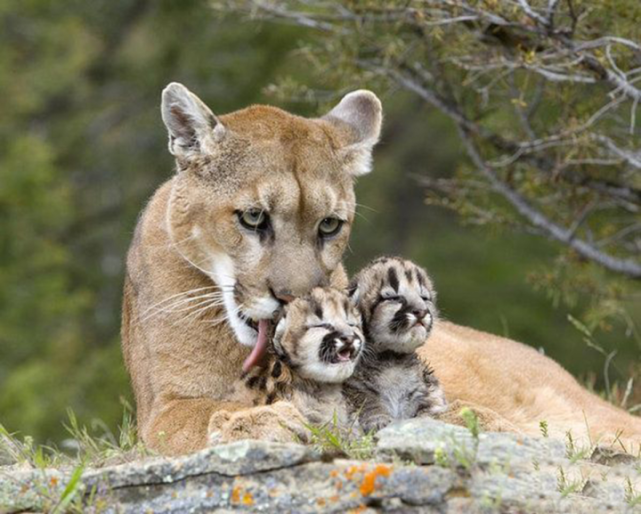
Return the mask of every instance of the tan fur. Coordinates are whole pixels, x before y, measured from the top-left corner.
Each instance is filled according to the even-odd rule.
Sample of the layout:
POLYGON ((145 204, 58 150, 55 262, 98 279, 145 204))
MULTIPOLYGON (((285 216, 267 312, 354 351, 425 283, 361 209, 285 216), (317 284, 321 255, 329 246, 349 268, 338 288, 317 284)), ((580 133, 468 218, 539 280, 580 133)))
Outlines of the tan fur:
MULTIPOLYGON (((245 345, 239 343, 239 333, 220 318, 231 313, 219 305, 189 303, 202 292, 225 293, 228 266, 234 265, 234 280, 242 286, 233 292, 255 320, 270 317, 277 304, 270 291, 301 294, 320 284, 346 286, 346 277, 340 262, 354 217, 353 177, 368 172, 371 147, 375 144, 381 124, 381 104, 371 92, 351 93, 323 119, 307 120, 270 107, 256 106, 218 118, 181 85, 171 84, 163 94, 163 118, 170 131, 169 148, 176 158, 178 173, 157 191, 140 217, 128 256, 123 303, 122 344, 136 399, 139 430, 144 443, 167 454, 186 453, 206 446, 209 433, 225 433, 227 438, 251 437, 290 440, 302 427, 300 416, 289 403, 248 409, 250 402, 229 402, 230 393, 250 350, 251 337, 244 335, 245 345), (266 250, 239 229, 234 211, 257 205, 273 214, 277 229, 275 244, 266 250), (345 227, 338 237, 320 250, 313 237, 320 218, 335 214, 345 218, 345 227)), ((620 428, 628 438, 637 438, 641 432, 639 420, 589 394, 555 362, 516 342, 440 321, 426 346, 419 351, 434 368, 450 402, 461 400, 494 412, 526 433, 537 433, 539 420, 546 420, 553 434, 582 430, 586 416, 591 434, 611 440, 620 428)))
MULTIPOLYGON (((554 361, 531 348, 511 340, 439 320, 426 344, 418 350, 420 356, 431 365, 449 401, 457 400, 468 406, 477 407, 483 414, 482 420, 488 428, 514 430, 531 435, 541 435, 540 422, 546 420, 550 436, 565 438, 569 430, 577 440, 609 444, 615 441, 617 432, 628 449, 641 443, 641 419, 611 405, 586 390, 566 371, 554 361)), ((451 405, 451 416, 456 416, 456 405, 451 405)))

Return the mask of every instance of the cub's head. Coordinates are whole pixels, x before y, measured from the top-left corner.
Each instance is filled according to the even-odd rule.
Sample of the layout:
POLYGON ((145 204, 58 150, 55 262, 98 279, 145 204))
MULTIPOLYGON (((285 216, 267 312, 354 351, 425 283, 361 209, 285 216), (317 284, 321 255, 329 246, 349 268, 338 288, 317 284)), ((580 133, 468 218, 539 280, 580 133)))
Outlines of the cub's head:
POLYGON ((167 225, 173 245, 187 263, 212 278, 222 291, 226 316, 240 343, 251 346, 266 339, 267 322, 284 304, 316 287, 331 284, 345 286, 346 279, 341 264, 354 217, 355 205, 353 186, 355 177, 370 172, 371 150, 379 138, 382 118, 381 103, 370 91, 356 91, 345 96, 335 108, 321 118, 305 119, 273 107, 255 106, 217 117, 202 101, 180 84, 172 83, 162 93, 162 116, 169 133, 169 150, 176 157, 177 173, 172 182, 172 191, 167 216, 167 225))
POLYGON ((362 351, 364 339, 362 330, 360 313, 344 292, 331 288, 314 288, 308 295, 296 299, 286 306, 276 327, 273 343, 275 353, 288 364, 294 372, 302 377, 319 382, 339 383, 351 376, 362 351))
POLYGON ((394 257, 383 257, 375 260, 359 272, 352 281, 349 289, 352 300, 358 304, 362 314, 367 336, 368 344, 373 351, 378 352, 390 350, 400 353, 410 353, 423 344, 431 330, 437 314, 435 303, 435 293, 430 279, 425 270, 410 261, 394 257))

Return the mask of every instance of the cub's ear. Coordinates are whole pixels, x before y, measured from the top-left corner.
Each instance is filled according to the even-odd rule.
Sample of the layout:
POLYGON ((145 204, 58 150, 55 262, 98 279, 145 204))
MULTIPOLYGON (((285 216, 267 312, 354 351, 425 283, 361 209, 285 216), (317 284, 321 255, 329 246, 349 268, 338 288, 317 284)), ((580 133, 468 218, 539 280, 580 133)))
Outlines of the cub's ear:
POLYGON ((225 128, 207 106, 195 95, 180 83, 170 83, 162 92, 161 112, 163 121, 169 132, 169 152, 176 157, 190 157, 202 153, 209 153, 217 141, 219 141, 225 132, 225 128))
POLYGON ((349 173, 356 177, 371 172, 372 150, 379 138, 382 124, 382 104, 375 94, 367 90, 359 90, 347 94, 323 119, 341 128, 347 128, 348 135, 344 146, 341 150, 344 156, 349 173))
POLYGON ((281 345, 282 338, 284 334, 286 326, 286 316, 282 315, 280 319, 277 323, 275 329, 274 334, 272 339, 272 343, 277 354, 282 355, 284 352, 281 345))
POLYGON ((350 300, 354 305, 358 304, 360 297, 360 290, 359 285, 357 281, 352 281, 349 285, 347 289, 347 293, 350 300))

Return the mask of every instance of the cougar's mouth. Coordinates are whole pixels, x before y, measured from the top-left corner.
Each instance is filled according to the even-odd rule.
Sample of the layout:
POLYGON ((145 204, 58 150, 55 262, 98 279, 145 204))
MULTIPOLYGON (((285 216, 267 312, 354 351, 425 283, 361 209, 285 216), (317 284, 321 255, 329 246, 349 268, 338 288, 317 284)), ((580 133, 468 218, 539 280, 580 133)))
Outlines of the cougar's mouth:
POLYGON ((242 316, 241 317, 246 325, 253 330, 257 332, 258 332, 258 322, 248 317, 242 316))
POLYGON ((247 372, 253 367, 261 364, 268 349, 272 325, 271 320, 263 319, 256 321, 249 318, 245 318, 244 321, 251 329, 257 331, 257 337, 256 342, 250 354, 243 363, 243 371, 247 372))

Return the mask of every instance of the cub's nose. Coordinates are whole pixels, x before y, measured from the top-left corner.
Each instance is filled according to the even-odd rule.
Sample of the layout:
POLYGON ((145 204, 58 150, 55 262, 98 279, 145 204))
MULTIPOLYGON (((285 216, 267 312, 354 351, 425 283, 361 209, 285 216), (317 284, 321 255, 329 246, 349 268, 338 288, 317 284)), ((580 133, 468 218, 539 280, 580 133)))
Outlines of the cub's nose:
POLYGON ((339 356, 347 357, 351 359, 355 357, 359 353, 361 344, 361 340, 358 336, 354 335, 341 335, 338 339, 337 349, 339 356))
POLYGON ((411 311, 411 312, 418 320, 422 320, 428 313, 429 312, 427 308, 416 308, 411 311))

